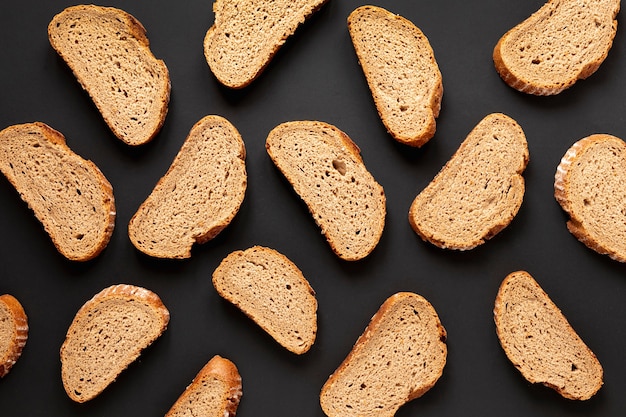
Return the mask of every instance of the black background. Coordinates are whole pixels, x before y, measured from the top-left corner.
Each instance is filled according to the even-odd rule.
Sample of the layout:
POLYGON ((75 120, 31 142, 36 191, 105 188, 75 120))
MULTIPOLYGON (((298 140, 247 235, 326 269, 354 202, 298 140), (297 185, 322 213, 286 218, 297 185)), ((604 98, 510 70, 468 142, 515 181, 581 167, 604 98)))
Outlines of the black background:
POLYGON ((507 415, 614 416, 626 414, 625 307, 626 266, 588 249, 566 230, 566 217, 552 195, 554 174, 561 157, 576 140, 594 133, 609 133, 626 139, 626 61, 624 32, 619 31, 606 61, 594 75, 555 97, 533 97, 514 91, 501 81, 493 66, 491 51, 501 35, 540 7, 544 1, 481 0, 389 1, 376 3, 413 21, 429 38, 443 76, 444 96, 435 138, 419 150, 395 143, 382 127, 345 26, 347 16, 361 1, 331 0, 289 39, 262 75, 245 90, 232 91, 218 84, 204 59, 202 41, 214 18, 211 0, 110 1, 100 4, 124 8, 145 25, 154 54, 165 61, 171 74, 172 93, 168 116, 161 132, 151 144, 130 149, 112 135, 88 97, 47 42, 47 24, 57 12, 74 3, 66 1, 21 0, 0 5, 0 127, 41 120, 63 133, 74 152, 96 163, 114 186, 117 209, 116 228, 108 248, 94 261, 73 264, 57 253, 46 233, 6 179, 0 177, 0 293, 11 293, 21 301, 29 317, 30 337, 20 360, 0 383, 1 416, 163 416, 199 370, 216 353, 235 361, 243 378, 243 396, 238 416, 323 416, 318 399, 320 388, 350 349, 382 302, 396 291, 414 291, 431 301, 447 330, 449 354, 443 376, 431 391, 401 408, 397 416, 507 415), (214 240, 194 248, 192 258, 181 261, 153 260, 136 251, 127 237, 127 222, 171 163, 193 124, 207 114, 222 114, 238 128, 247 147, 248 193, 235 220, 214 240), (412 201, 452 155, 466 135, 485 115, 500 111, 516 119, 526 133, 530 153, 524 202, 514 222, 489 242, 469 252, 444 251, 420 240, 408 225, 407 212, 412 201), (326 121, 342 129, 360 146, 365 164, 387 193, 388 212, 381 243, 367 259, 352 263, 339 260, 331 251, 305 207, 272 164, 263 147, 268 132, 281 122, 306 119, 326 121), (568 401, 546 387, 529 385, 505 357, 495 334, 492 311, 498 285, 508 273, 522 269, 530 272, 556 303, 601 362, 605 371, 604 387, 587 402, 568 401), (116 283, 140 285, 158 293, 172 314, 169 329, 98 398, 84 404, 73 403, 63 391, 58 350, 77 309, 99 290, 116 283), (298 265, 317 293, 319 329, 316 342, 309 352, 299 357, 282 348, 238 310, 219 297, 211 285, 211 273, 229 252, 259 244, 275 248, 298 265))

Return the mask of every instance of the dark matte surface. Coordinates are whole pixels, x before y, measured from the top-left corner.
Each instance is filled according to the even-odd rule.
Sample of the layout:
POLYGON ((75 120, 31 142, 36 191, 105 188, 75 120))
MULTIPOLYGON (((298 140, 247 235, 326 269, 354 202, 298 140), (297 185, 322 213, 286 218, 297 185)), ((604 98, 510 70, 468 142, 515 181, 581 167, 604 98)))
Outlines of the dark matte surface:
POLYGON ((0 266, 0 293, 11 293, 22 302, 30 320, 30 337, 20 361, 0 383, 0 415, 5 416, 163 416, 197 372, 216 353, 235 361, 243 377, 244 394, 238 416, 324 416, 317 400, 321 386, 347 353, 381 303, 396 291, 415 291, 434 304, 448 333, 449 356, 443 377, 429 393, 400 409, 397 416, 530 416, 617 416, 626 414, 626 330, 626 267, 586 248, 567 232, 564 214, 553 197, 553 175, 561 157, 574 141, 593 133, 610 133, 626 139, 625 37, 619 32, 609 56, 596 74, 556 97, 524 96, 505 85, 494 70, 490 52, 500 36, 543 4, 540 0, 517 2, 489 0, 392 1, 376 3, 412 20, 430 39, 444 79, 443 106, 434 139, 420 150, 396 144, 382 127, 353 50, 345 23, 349 12, 363 3, 347 0, 331 0, 286 43, 262 76, 243 91, 230 91, 217 84, 203 57, 202 40, 213 19, 211 0, 110 1, 106 4, 123 8, 139 19, 147 29, 153 52, 167 63, 172 77, 172 98, 166 123, 154 143, 133 150, 112 136, 89 99, 47 41, 46 28, 52 16, 73 2, 23 0, 0 5, 0 127, 39 120, 63 132, 72 150, 96 163, 114 186, 118 216, 113 239, 98 259, 87 263, 69 263, 57 253, 43 229, 7 181, 0 177, 0 266), (127 237, 127 222, 172 161, 192 125, 207 113, 225 116, 239 129, 246 144, 249 187, 238 217, 215 240, 194 249, 192 258, 184 261, 153 260, 136 251, 127 237), (475 124, 490 112, 504 112, 518 121, 527 135, 531 159, 525 174, 527 190, 521 210, 510 226, 483 246, 465 253, 441 250, 419 240, 406 221, 409 204, 445 163, 475 124), (304 206, 272 164, 263 147, 268 131, 283 121, 313 118, 335 124, 357 143, 368 168, 385 189, 388 201, 387 225, 379 245, 369 258, 352 264, 340 260, 330 250, 304 206), (492 318, 493 301, 500 283, 509 272, 522 269, 529 271, 545 289, 600 360, 605 370, 605 385, 593 399, 583 403, 566 400, 547 388, 529 385, 511 365, 498 344, 492 318), (83 405, 72 403, 61 385, 58 351, 75 312, 93 294, 114 283, 132 283, 159 293, 172 315, 169 330, 99 397, 83 405), (319 334, 311 351, 299 358, 285 350, 216 293, 209 278, 226 254, 258 244, 280 250, 299 266, 316 291, 319 302, 319 334))

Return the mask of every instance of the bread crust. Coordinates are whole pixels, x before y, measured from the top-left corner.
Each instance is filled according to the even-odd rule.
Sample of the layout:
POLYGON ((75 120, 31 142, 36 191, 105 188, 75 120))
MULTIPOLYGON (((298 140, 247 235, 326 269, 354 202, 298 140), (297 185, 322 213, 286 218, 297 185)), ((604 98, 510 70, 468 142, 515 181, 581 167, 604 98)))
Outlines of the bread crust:
POLYGON ((27 341, 29 329, 27 316, 20 302, 13 296, 9 294, 0 295, 0 303, 6 308, 9 317, 7 319, 10 323, 10 335, 6 335, 0 334, 0 339, 8 338, 9 340, 6 350, 0 351, 0 379, 6 376, 20 357, 27 341))

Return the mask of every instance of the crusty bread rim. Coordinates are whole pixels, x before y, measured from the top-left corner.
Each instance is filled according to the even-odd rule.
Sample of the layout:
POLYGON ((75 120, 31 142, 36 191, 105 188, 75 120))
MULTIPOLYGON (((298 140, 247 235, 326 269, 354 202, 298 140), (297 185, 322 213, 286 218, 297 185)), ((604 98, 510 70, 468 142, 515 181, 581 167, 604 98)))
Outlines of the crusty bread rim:
POLYGON ((6 376, 16 362, 20 357, 28 339, 28 333, 29 329, 27 316, 22 306, 16 298, 9 294, 0 295, 0 302, 6 305, 12 316, 14 327, 14 332, 8 351, 4 352, 0 352, 0 365, 0 378, 6 376))

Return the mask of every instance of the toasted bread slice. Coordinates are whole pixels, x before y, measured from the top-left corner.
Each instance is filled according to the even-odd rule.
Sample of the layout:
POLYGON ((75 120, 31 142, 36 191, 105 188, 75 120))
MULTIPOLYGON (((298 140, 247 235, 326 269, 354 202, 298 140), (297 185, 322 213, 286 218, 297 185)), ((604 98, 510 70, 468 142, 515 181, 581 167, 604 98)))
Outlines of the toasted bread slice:
POLYGON ((5 294, 0 297, 0 378, 6 376, 19 358, 27 341, 29 328, 27 315, 19 301, 13 295, 5 294))
POLYGON ((365 258, 377 246, 384 228, 386 212, 386 200, 383 188, 376 181, 366 168, 360 155, 360 149, 346 134, 334 126, 326 123, 313 121, 296 121, 281 124, 270 132, 266 141, 266 149, 273 162, 291 184, 296 192, 306 204, 311 214, 325 236, 333 251, 342 259, 351 261, 365 258))
POLYGON ((432 181, 414 200, 409 211, 409 220, 413 229, 422 239, 442 248, 462 250, 472 249, 496 235, 512 221, 521 206, 525 189, 522 175, 529 158, 527 142, 521 127, 511 118, 503 114, 495 113, 487 116, 472 130, 456 152, 432 181))
POLYGON ((434 136, 436 128, 436 118, 439 114, 443 92, 442 79, 431 45, 425 35, 409 20, 376 6, 361 6, 353 11, 348 18, 348 29, 360 64, 364 73, 380 117, 391 136, 399 142, 412 146, 421 146, 434 136))
POLYGON ((410 401, 421 396, 434 386, 442 374, 447 359, 446 333, 435 310, 429 302, 418 294, 402 292, 391 296, 384 302, 354 346, 352 350, 335 372, 331 375, 321 390, 320 401, 323 410, 328 417, 372 416, 383 417, 392 417, 401 406, 410 401))
POLYGON ((586 400, 593 396, 603 385, 603 369, 593 352, 589 349, 570 325, 559 309, 529 273, 521 270, 508 275, 501 284, 495 302, 494 317, 498 338, 508 358, 530 383, 541 383, 555 390, 565 398, 577 400, 586 400))
POLYGON ((87 261, 97 256, 107 245, 113 232, 116 214, 112 186, 95 164, 74 153, 66 144, 65 138, 62 134, 43 123, 36 122, 8 127, 0 132, 0 170, 32 210, 47 232, 58 251, 68 259, 78 261, 87 261))
POLYGON ((626 142, 614 136, 605 134, 595 134, 578 141, 568 149, 557 168, 554 183, 555 197, 563 209, 570 216, 566 226, 572 234, 587 246, 599 253, 606 254, 616 261, 626 262, 626 214, 623 209, 626 198, 626 142))
POLYGON ((166 174, 160 179, 149 196, 139 208, 130 221, 128 227, 129 236, 136 248, 148 255, 161 258, 190 258, 193 243, 204 243, 216 236, 232 221, 242 204, 247 186, 247 176, 245 164, 245 149, 243 141, 237 129, 227 120, 219 116, 206 116, 194 125, 166 174))
POLYGON ((536 95, 552 95, 557 94, 570 87, 578 80, 587 78, 596 71, 607 56, 618 28, 616 17, 620 8, 620 0, 550 0, 528 18, 503 35, 495 47, 493 55, 496 70, 504 81, 511 87, 523 92, 536 95))
POLYGON ((213 5, 214 23, 207 32, 204 41, 204 52, 207 63, 219 82, 228 87, 237 89, 247 86, 258 77, 284 43, 308 17, 317 11, 327 0, 215 0, 213 5))
POLYGON ((293 353, 302 354, 308 351, 315 341, 317 329, 317 302, 314 291, 297 266, 284 255, 270 248, 256 246, 243 251, 235 251, 227 256, 213 273, 212 282, 219 295, 236 306, 254 321, 280 344, 293 353))
POLYGON ((69 328, 60 350, 60 354, 63 385, 69 397, 76 402, 83 403, 96 397, 117 378, 119 374, 138 358, 142 351, 154 342, 166 329, 169 322, 169 312, 156 294, 144 288, 130 285, 118 284, 104 289, 89 300, 79 309, 69 328))
POLYGON ((116 136, 129 145, 141 145, 151 140, 157 134, 164 122, 168 108, 170 93, 170 79, 168 69, 162 60, 156 59, 150 49, 145 29, 138 20, 124 11, 115 8, 90 5, 79 5, 67 8, 53 18, 48 27, 48 37, 52 46, 68 65, 81 85, 89 94, 105 121, 116 136))

